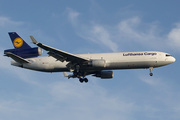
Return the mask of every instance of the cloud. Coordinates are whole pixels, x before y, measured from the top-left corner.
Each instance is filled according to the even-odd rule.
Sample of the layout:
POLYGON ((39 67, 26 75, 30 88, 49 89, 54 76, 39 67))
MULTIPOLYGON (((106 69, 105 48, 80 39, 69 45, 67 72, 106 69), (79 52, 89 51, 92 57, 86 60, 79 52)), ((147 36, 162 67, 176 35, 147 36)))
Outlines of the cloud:
POLYGON ((19 25, 22 25, 24 23, 22 22, 18 22, 12 21, 10 18, 6 17, 0 16, 0 25, 1 27, 5 27, 13 25, 17 25, 15 26, 19 25))
POLYGON ((0 100, 0 112, 3 113, 11 113, 18 112, 22 112, 23 110, 19 108, 23 106, 22 102, 17 102, 10 100, 8 101, 0 100))
POLYGON ((160 79, 157 78, 157 79, 151 77, 151 78, 143 76, 141 76, 140 79, 141 80, 149 85, 154 86, 156 86, 160 84, 160 79))
MULTIPOLYGON (((146 115, 146 117, 154 119, 154 118, 159 119, 178 119, 180 118, 179 113, 180 113, 180 109, 179 103, 180 105, 179 98, 180 100, 179 92, 175 86, 173 85, 172 87, 172 82, 169 81, 173 81, 173 79, 163 78, 152 78, 143 76, 139 76, 139 78, 144 84, 140 83, 142 88, 142 86, 147 89, 143 89, 145 94, 141 93, 139 94, 143 94, 141 96, 140 103, 142 104, 138 106, 146 115)), ((137 101, 136 99, 135 101, 137 101)))
POLYGON ((73 27, 76 32, 77 35, 84 39, 89 40, 96 43, 100 45, 102 45, 102 44, 110 49, 115 52, 119 51, 118 48, 125 49, 128 47, 137 46, 135 47, 140 47, 146 46, 143 48, 147 49, 164 50, 170 49, 171 50, 177 49, 175 50, 180 50, 180 33, 180 23, 177 23, 175 28, 172 28, 169 33, 163 34, 161 32, 162 30, 159 25, 159 22, 157 21, 150 23, 143 22, 139 16, 135 16, 130 18, 120 20, 116 25, 112 26, 100 24, 95 21, 90 21, 92 20, 85 22, 85 23, 79 20, 80 13, 79 13, 72 9, 68 8, 67 9, 68 18, 73 27), (126 48, 124 48, 124 44, 126 44, 126 48))
POLYGON ((135 27, 137 27, 140 23, 141 22, 139 17, 134 17, 132 18, 120 21, 119 25, 118 23, 119 31, 119 32, 125 36, 135 38, 133 37, 137 38, 141 38, 141 35, 135 31, 135 27), (130 35, 132 36, 129 36, 130 35))
POLYGON ((97 22, 93 21, 89 21, 89 23, 85 23, 79 22, 78 17, 81 14, 69 8, 67 9, 68 13, 68 18, 76 32, 78 36, 79 36, 84 39, 89 40, 96 43, 100 45, 104 45, 110 49, 114 52, 117 52, 119 47, 121 47, 120 48, 124 46, 123 44, 130 42, 130 44, 135 44, 139 43, 142 45, 147 43, 148 41, 148 44, 154 47, 158 47, 160 45, 157 45, 163 41, 160 40, 164 40, 162 38, 158 36, 159 30, 157 26, 156 22, 151 24, 144 24, 142 23, 140 18, 137 16, 127 19, 125 19, 121 21, 114 26, 111 26, 99 24, 97 22), (146 27, 140 27, 144 25, 146 27))
POLYGON ((120 33, 120 37, 126 38, 126 40, 128 40, 138 42, 147 42, 149 40, 153 40, 153 38, 156 38, 157 39, 153 33, 157 32, 155 31, 157 30, 152 28, 153 24, 145 27, 146 28, 141 28, 141 27, 143 24, 138 16, 136 16, 134 17, 120 21, 118 25, 119 33, 120 33))
POLYGON ((180 23, 177 23, 175 27, 176 28, 172 28, 169 33, 163 34, 160 33, 160 31, 162 31, 158 25, 158 22, 150 23, 146 23, 142 22, 140 18, 138 16, 123 20, 118 24, 119 34, 119 38, 123 39, 131 43, 135 44, 139 44, 142 46, 150 47, 156 49, 166 49, 167 51, 167 48, 171 50, 180 50, 180 23))
POLYGON ((122 41, 123 42, 128 44, 132 46, 140 47, 145 46, 146 50, 147 48, 156 49, 164 49, 167 44, 166 45, 167 40, 168 39, 163 36, 165 35, 161 35, 160 32, 161 31, 159 27, 158 26, 158 22, 149 23, 145 23, 141 21, 140 17, 136 16, 131 18, 125 19, 123 20, 118 23, 118 27, 119 35, 117 35, 122 41), (161 47, 160 45, 161 43, 161 47))
POLYGON ((117 52, 118 50, 118 46, 112 39, 109 32, 102 26, 94 23, 92 23, 92 25, 88 27, 84 27, 84 25, 82 30, 83 31, 78 31, 78 35, 83 38, 89 40, 90 40, 100 45, 102 45, 102 44, 106 46, 112 50, 113 52, 117 52), (84 29, 86 28, 86 30, 83 30, 84 29))
POLYGON ((179 49, 180 51, 180 23, 176 23, 175 25, 177 26, 171 30, 167 37, 168 37, 169 45, 174 48, 177 49, 179 49))
POLYGON ((74 27, 78 27, 77 24, 78 24, 78 20, 77 20, 79 15, 81 14, 75 11, 70 8, 65 9, 68 11, 68 16, 69 20, 74 27))
POLYGON ((119 97, 108 94, 106 90, 98 85, 94 83, 90 83, 86 84, 83 85, 78 82, 74 82, 72 81, 70 82, 58 82, 50 85, 49 87, 49 91, 53 98, 55 102, 54 104, 63 103, 66 109, 68 109, 69 113, 67 114, 71 113, 72 118, 76 117, 77 118, 87 119, 88 120, 96 118, 106 120, 110 119, 110 118, 114 120, 123 119, 129 118, 127 116, 131 111, 135 109, 135 107, 133 103, 125 101, 119 97), (118 112, 120 114, 115 114, 118 112), (88 118, 86 117, 89 116, 88 118))
MULTIPOLYGON (((83 85, 77 81, 60 81, 48 84, 43 87, 42 92, 36 89, 35 93, 21 96, 15 92, 13 96, 15 96, 14 100, 1 99, 0 102, 0 119, 7 119, 18 118, 19 120, 27 118, 27 120, 41 118, 47 120, 50 118, 54 120, 63 119, 73 120, 74 118, 79 119, 83 119, 90 120, 94 119, 103 120, 107 120, 111 119, 116 120, 123 119, 127 119, 127 120, 131 118, 131 116, 128 116, 135 108, 134 104, 123 99, 119 96, 114 96, 105 89, 101 87, 95 83, 85 84, 83 85)), ((12 95, 11 98, 12 99, 12 95)))
POLYGON ((80 14, 80 13, 77 12, 69 8, 67 8, 68 14, 68 18, 70 21, 72 25, 76 31, 77 35, 87 40, 90 40, 101 45, 103 44, 104 45, 111 49, 112 51, 117 52, 118 47, 117 45, 112 39, 110 35, 110 34, 106 28, 101 25, 94 22, 91 22, 89 26, 89 24, 81 24, 78 22, 78 18, 80 14))
POLYGON ((89 35, 90 34, 94 37, 91 39, 98 40, 104 44, 105 45, 109 47, 112 51, 117 52, 118 46, 115 44, 117 43, 115 43, 111 40, 109 32, 104 28, 103 27, 98 25, 96 25, 92 26, 92 30, 91 28, 89 35))

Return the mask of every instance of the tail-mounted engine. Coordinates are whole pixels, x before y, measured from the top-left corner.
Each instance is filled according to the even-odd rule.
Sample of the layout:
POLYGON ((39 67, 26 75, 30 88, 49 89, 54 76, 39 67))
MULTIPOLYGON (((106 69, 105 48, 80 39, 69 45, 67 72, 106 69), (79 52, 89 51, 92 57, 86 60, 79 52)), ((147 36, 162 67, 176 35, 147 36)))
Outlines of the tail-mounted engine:
POLYGON ((18 48, 12 49, 4 50, 4 54, 6 52, 10 52, 23 58, 29 58, 36 57, 42 55, 42 49, 39 47, 34 47, 36 48, 21 49, 23 48, 19 49, 18 48))

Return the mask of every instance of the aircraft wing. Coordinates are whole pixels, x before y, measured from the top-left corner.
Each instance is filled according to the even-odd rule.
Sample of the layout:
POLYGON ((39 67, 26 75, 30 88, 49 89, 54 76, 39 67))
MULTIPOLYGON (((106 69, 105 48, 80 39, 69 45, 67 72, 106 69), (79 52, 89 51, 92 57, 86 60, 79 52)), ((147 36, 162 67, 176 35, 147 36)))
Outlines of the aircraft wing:
POLYGON ((26 60, 21 57, 14 54, 10 52, 5 52, 5 56, 11 57, 12 59, 19 63, 30 63, 30 62, 26 60))
POLYGON ((62 62, 67 61, 67 62, 78 63, 82 63, 90 60, 88 58, 84 58, 77 55, 72 54, 58 49, 45 45, 41 43, 38 43, 33 36, 30 36, 30 38, 32 42, 33 43, 45 50, 50 52, 46 53, 53 57, 62 62))

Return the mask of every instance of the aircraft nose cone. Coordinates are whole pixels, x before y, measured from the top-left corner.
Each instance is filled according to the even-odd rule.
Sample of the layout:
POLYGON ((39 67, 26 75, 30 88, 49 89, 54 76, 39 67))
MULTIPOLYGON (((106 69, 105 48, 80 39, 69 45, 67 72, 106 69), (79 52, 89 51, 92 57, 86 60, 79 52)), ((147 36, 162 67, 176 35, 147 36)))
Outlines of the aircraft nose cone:
POLYGON ((172 57, 168 60, 172 63, 176 61, 177 60, 173 57, 172 57))
POLYGON ((173 59, 172 61, 175 62, 176 60, 173 56, 172 60, 173 59))

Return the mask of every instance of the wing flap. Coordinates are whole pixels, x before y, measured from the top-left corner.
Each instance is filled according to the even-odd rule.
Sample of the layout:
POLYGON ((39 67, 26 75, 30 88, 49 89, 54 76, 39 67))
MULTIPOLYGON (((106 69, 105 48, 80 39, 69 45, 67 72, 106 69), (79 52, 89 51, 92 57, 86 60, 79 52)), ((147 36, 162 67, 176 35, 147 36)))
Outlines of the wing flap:
POLYGON ((22 64, 23 63, 30 63, 30 62, 26 60, 21 57, 14 54, 10 52, 5 52, 5 55, 3 56, 7 56, 10 57, 17 62, 22 64))
POLYGON ((48 54, 53 57, 62 62, 64 62, 67 58, 53 52, 49 52, 46 54, 48 54))

